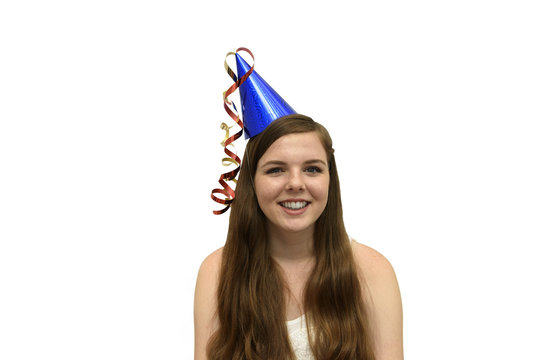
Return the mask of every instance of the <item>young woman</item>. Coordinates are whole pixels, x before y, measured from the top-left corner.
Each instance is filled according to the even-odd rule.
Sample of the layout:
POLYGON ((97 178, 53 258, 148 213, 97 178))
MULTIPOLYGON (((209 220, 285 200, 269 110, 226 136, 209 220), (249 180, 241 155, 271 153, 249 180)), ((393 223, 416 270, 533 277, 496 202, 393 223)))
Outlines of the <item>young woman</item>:
POLYGON ((350 239, 343 223, 340 187, 331 138, 324 127, 305 116, 295 114, 282 117, 270 123, 264 131, 249 140, 236 188, 236 198, 231 207, 228 235, 224 247, 210 254, 201 265, 195 292, 195 359, 227 360, 252 359, 269 360, 298 359, 338 360, 365 359, 390 360, 403 358, 402 335, 402 309, 399 289, 392 266, 380 253, 350 239))

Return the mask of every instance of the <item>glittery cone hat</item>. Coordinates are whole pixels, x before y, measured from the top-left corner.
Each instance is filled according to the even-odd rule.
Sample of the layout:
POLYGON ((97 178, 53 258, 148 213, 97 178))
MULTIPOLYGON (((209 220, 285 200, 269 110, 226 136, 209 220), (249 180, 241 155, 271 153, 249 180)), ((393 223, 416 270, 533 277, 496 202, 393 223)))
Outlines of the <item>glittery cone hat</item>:
MULTIPOLYGON (((246 140, 260 133, 267 127, 269 123, 283 116, 296 113, 288 103, 255 71, 239 86, 245 135, 246 140)), ((251 66, 237 53, 235 54, 238 74, 238 77, 242 77, 250 70, 251 66)))
POLYGON ((228 114, 240 128, 239 132, 230 136, 229 131, 231 127, 225 123, 221 123, 221 128, 226 131, 225 140, 221 143, 227 156, 222 161, 224 166, 236 165, 235 169, 221 175, 219 181, 222 187, 212 190, 211 199, 226 206, 222 209, 213 211, 214 214, 221 214, 227 211, 235 197, 235 192, 227 182, 236 182, 236 177, 240 169, 241 159, 232 149, 235 145, 231 144, 240 137, 245 129, 246 140, 259 134, 273 121, 284 116, 296 113, 276 91, 259 75, 254 70, 254 56, 248 48, 239 48, 234 52, 229 52, 225 59, 225 69, 235 83, 223 93, 224 105, 225 110, 228 114), (228 97, 239 87, 243 121, 239 117, 235 104, 228 97), (226 59, 230 55, 236 55, 237 76, 227 64, 226 59), (253 66, 249 65, 237 52, 245 50, 253 59, 253 66), (224 199, 218 198, 216 194, 225 195, 224 199))

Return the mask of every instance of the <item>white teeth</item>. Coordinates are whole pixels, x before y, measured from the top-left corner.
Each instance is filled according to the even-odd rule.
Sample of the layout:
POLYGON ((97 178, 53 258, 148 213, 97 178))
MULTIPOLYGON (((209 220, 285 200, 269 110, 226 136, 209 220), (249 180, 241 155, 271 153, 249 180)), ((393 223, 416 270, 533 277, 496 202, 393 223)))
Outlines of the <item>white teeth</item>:
POLYGON ((279 203, 286 208, 293 209, 300 209, 306 207, 308 203, 305 201, 300 201, 296 202, 285 202, 279 203))

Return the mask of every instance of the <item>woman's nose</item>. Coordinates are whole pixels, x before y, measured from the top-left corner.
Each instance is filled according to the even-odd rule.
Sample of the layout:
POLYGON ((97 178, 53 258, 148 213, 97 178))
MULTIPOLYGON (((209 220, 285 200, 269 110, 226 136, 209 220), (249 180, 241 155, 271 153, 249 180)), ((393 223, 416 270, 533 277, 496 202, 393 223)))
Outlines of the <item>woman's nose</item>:
POLYGON ((304 190, 305 188, 304 180, 300 171, 291 171, 288 180, 287 186, 287 190, 291 190, 295 191, 304 190))

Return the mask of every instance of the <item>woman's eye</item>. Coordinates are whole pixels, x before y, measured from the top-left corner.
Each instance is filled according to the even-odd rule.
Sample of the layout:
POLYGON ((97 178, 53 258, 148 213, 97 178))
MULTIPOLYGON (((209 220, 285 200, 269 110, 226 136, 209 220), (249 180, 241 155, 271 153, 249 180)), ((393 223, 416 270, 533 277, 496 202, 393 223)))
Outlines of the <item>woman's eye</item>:
POLYGON ((311 166, 306 169, 307 172, 312 173, 320 173, 321 171, 321 169, 320 168, 315 166, 311 166))
POLYGON ((271 168, 266 171, 266 174, 273 174, 281 172, 283 170, 280 168, 271 168))

